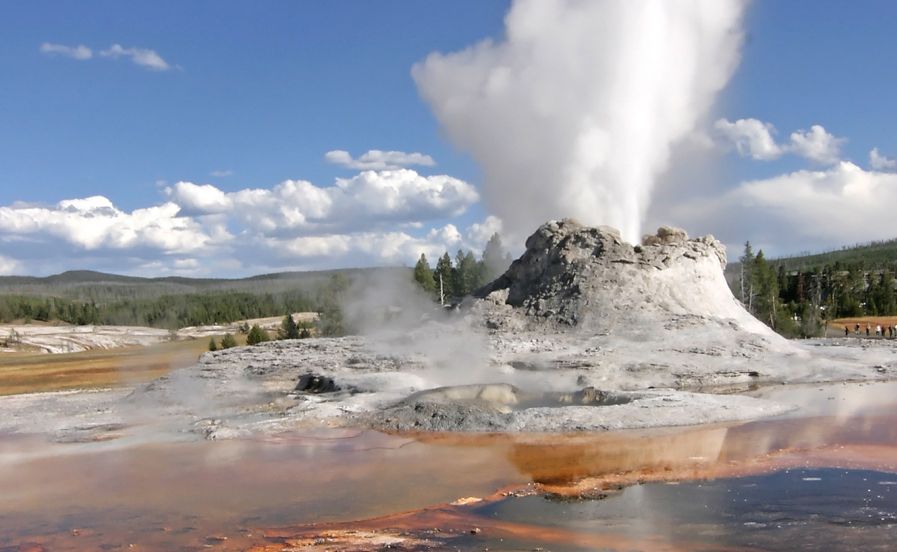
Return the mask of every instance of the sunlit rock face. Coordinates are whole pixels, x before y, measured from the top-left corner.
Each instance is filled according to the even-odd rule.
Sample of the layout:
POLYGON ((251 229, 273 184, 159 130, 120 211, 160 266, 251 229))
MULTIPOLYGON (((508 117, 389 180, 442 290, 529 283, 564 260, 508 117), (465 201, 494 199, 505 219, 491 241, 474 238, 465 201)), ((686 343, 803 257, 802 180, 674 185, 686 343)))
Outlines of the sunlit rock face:
POLYGON ((482 309, 492 327, 502 328, 502 316, 512 314, 522 326, 578 327, 593 332, 627 335, 651 334, 666 338, 662 333, 695 325, 711 325, 727 327, 734 332, 749 332, 780 343, 780 338, 750 315, 731 294, 723 275, 726 259, 724 246, 710 235, 691 240, 684 230, 662 226, 655 235, 644 236, 641 245, 632 245, 622 240, 619 232, 609 227, 588 227, 569 219, 544 223, 526 240, 526 251, 503 275, 477 293, 484 305, 498 307, 482 309))

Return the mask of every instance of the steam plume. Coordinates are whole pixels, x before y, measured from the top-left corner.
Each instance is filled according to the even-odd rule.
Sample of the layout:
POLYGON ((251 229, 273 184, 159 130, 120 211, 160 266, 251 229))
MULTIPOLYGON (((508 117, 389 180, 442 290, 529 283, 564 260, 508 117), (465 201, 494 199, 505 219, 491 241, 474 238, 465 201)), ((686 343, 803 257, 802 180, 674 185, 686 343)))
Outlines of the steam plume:
POLYGON ((607 224, 620 228, 627 239, 637 241, 655 180, 668 166, 671 146, 695 128, 729 78, 738 60, 741 18, 745 3, 741 0, 515 0, 506 18, 506 38, 498 43, 486 40, 463 51, 449 54, 434 53, 411 70, 418 87, 452 141, 472 155, 484 171, 484 195, 490 209, 502 219, 511 234, 524 235, 546 219, 572 216, 587 224, 607 224))

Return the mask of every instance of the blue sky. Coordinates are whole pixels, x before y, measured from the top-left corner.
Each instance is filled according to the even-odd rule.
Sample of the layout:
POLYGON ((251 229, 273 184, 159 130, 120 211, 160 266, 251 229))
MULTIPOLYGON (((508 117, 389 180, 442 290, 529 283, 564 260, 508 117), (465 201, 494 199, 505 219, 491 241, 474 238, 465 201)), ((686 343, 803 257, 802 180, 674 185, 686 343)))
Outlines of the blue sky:
MULTIPOLYGON (((526 202, 543 203, 539 190, 494 183, 508 157, 496 158, 470 135, 480 132, 502 143, 501 118, 483 120, 484 130, 450 118, 444 108, 455 100, 450 91, 421 92, 440 77, 435 69, 415 82, 411 68, 433 52, 457 52, 487 38, 503 43, 508 1, 455 0, 451 2, 349 0, 326 2, 27 2, 3 4, 0 18, 0 273, 45 274, 78 267, 147 275, 177 274, 235 276, 275 270, 409 263, 420 253, 479 246, 504 224, 510 241, 523 231, 508 222, 508 205, 527 211, 526 202), (354 159, 370 150, 421 153, 435 162, 374 168, 373 173, 325 161, 327 151, 346 150, 354 159), (336 194, 331 188, 338 177, 348 183, 336 194), (159 61, 136 63, 151 50, 159 61), (107 199, 63 203, 97 196, 107 199), (90 57, 72 49, 85 46, 90 57)), ((641 228, 671 221, 695 233, 712 232, 730 245, 749 239, 775 253, 827 248, 860 241, 897 237, 897 227, 886 218, 897 206, 892 159, 897 157, 897 5, 891 2, 757 1, 749 4, 737 26, 743 36, 730 79, 695 115, 687 137, 675 133, 669 141, 695 143, 702 166, 701 200, 666 204, 681 193, 658 194, 642 208, 641 228), (814 124, 823 128, 805 141, 792 142, 791 132, 809 131, 814 124), (834 204, 855 212, 853 217, 827 212, 834 204), (857 181, 871 182, 859 197, 853 191, 857 181), (769 200, 768 190, 787 189, 782 198, 769 200), (869 155, 875 147, 882 161, 871 168, 869 155), (764 137, 775 141, 771 149, 757 150, 764 137), (813 228, 827 222, 835 228, 819 234, 813 228), (791 213, 792 202, 806 207, 791 213)), ((592 60, 613 59, 614 43, 588 38, 578 52, 587 71, 592 60)), ((544 47, 564 36, 562 27, 535 31, 544 47)), ((654 187, 662 187, 667 168, 675 173, 678 157, 658 164, 654 187)), ((492 59, 457 62, 448 75, 462 79, 466 70, 492 59)), ((542 131, 519 124, 507 140, 542 131)), ((596 70, 595 86, 613 86, 612 78, 596 70)), ((563 203, 533 214, 565 215, 563 203)), ((589 16, 609 18, 614 11, 598 9, 589 16)), ((538 151, 539 143, 525 143, 520 151, 538 151)), ((576 9, 576 1, 559 3, 562 9, 576 9)))

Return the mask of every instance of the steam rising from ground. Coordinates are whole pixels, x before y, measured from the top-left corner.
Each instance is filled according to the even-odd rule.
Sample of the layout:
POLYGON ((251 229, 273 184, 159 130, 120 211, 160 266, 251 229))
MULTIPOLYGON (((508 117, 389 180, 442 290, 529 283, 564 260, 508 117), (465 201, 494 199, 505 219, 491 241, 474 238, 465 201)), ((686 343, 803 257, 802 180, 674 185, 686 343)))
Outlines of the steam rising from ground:
POLYGON ((671 146, 689 134, 706 114, 736 65, 741 41, 740 24, 745 3, 741 0, 606 0, 516 0, 506 18, 506 38, 500 42, 485 41, 455 54, 433 54, 412 69, 422 97, 429 103, 451 140, 474 157, 484 172, 484 194, 491 210, 503 220, 510 235, 523 236, 541 221, 572 216, 589 225, 609 224, 621 229, 626 240, 637 241, 656 179, 668 167, 671 146))
POLYGON ((342 298, 341 306, 349 333, 367 336, 367 346, 376 353, 387 356, 408 355, 421 363, 413 372, 418 379, 413 384, 417 390, 446 386, 504 383, 511 384, 529 392, 570 391, 577 389, 576 378, 569 374, 546 377, 543 372, 516 369, 506 364, 496 364, 493 360, 490 339, 476 315, 465 313, 465 309, 443 309, 416 284, 407 273, 382 271, 363 279, 357 279, 342 298))
POLYGON ((356 280, 344 297, 341 304, 350 333, 356 333, 370 337, 369 345, 383 355, 414 355, 422 361, 420 373, 422 388, 463 384, 504 381, 489 364, 489 342, 485 334, 473 326, 457 312, 444 310, 405 273, 381 271, 365 279, 356 280))

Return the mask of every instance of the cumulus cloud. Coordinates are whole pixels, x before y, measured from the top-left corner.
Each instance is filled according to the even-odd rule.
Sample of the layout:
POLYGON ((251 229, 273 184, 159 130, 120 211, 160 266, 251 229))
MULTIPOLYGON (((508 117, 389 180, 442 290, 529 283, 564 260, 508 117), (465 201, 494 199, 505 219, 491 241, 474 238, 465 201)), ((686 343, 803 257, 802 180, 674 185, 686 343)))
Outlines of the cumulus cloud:
POLYGON ((485 245, 495 232, 501 235, 503 228, 502 221, 497 217, 490 215, 481 223, 475 223, 471 225, 468 231, 468 241, 474 243, 483 245, 479 247, 474 248, 481 251, 485 245))
POLYGON ((168 71, 171 67, 158 53, 153 50, 133 47, 125 48, 118 44, 114 44, 107 49, 100 52, 100 56, 106 57, 111 59, 128 58, 135 64, 148 69, 156 71, 168 71))
POLYGON ((389 223, 415 223, 460 215, 478 200, 478 193, 469 183, 446 175, 423 176, 410 169, 384 171, 365 171, 353 177, 337 179, 333 186, 319 187, 305 180, 287 180, 270 189, 248 189, 227 193, 209 184, 201 185, 182 181, 166 189, 169 198, 190 213, 201 215, 227 213, 251 229, 265 234, 307 232, 332 232, 362 229, 389 223))
POLYGON ((846 244, 893 238, 897 230, 893 215, 897 207, 897 174, 865 170, 852 163, 843 161, 825 170, 817 171, 802 170, 766 179, 748 181, 721 195, 694 200, 670 208, 667 214, 677 223, 697 233, 714 233, 725 242, 736 246, 747 239, 770 252, 781 254, 832 248, 846 244))
POLYGON ((738 120, 733 122, 723 118, 714 122, 714 129, 722 141, 733 145, 740 155, 759 160, 774 160, 787 153, 793 154, 821 164, 829 165, 839 162, 841 153, 840 149, 847 139, 837 137, 830 133, 821 125, 812 125, 809 130, 799 130, 791 133, 787 143, 778 144, 774 138, 775 130, 772 124, 751 118, 738 120))
POLYGON ((445 175, 422 176, 410 169, 363 172, 352 177, 336 179, 331 186, 322 187, 303 180, 286 180, 272 187, 225 191, 213 185, 181 181, 164 188, 165 200, 159 204, 126 212, 104 196, 64 199, 54 205, 14 204, 0 207, 0 272, 20 271, 36 273, 82 268, 141 274, 225 275, 322 268, 412 264, 422 252, 430 256, 460 248, 481 250, 492 231, 501 227, 493 216, 462 231, 446 221, 465 212, 479 199, 476 190, 467 182, 445 175))
POLYGON ((422 235, 414 235, 400 231, 366 231, 341 234, 331 234, 285 238, 271 237, 264 240, 265 255, 283 261, 301 262, 302 268, 319 268, 382 265, 395 265, 412 266, 421 254, 425 254, 434 267, 437 258, 446 252, 452 254, 459 249, 481 252, 488 238, 484 241, 473 225, 463 232, 451 223, 431 229, 422 235))
POLYGON ((790 135, 790 151, 807 159, 823 164, 834 164, 840 160, 840 147, 846 140, 835 136, 829 133, 820 125, 812 125, 809 131, 803 130, 796 131, 790 135))
POLYGON ((744 2, 737 0, 693 0, 687 1, 613 0, 598 2, 570 0, 515 0, 505 19, 505 38, 499 41, 485 40, 462 51, 448 54, 433 53, 411 70, 419 91, 453 142, 472 155, 484 172, 484 197, 491 212, 500 217, 511 235, 522 236, 547 219, 572 216, 591 224, 609 224, 620 228, 627 239, 637 240, 656 179, 668 169, 672 145, 690 135, 707 114, 718 92, 724 87, 738 62, 744 2))
POLYGON ((88 60, 93 57, 93 51, 85 45, 70 46, 46 42, 41 44, 39 51, 48 55, 59 55, 81 61, 88 60))
POLYGON ((734 122, 723 119, 717 120, 714 125, 715 130, 726 140, 734 145, 740 155, 751 157, 758 160, 768 160, 775 159, 781 156, 783 152, 781 147, 777 144, 773 136, 775 129, 771 124, 752 119, 740 119, 734 122))
POLYGON ((380 170, 397 169, 412 166, 434 166, 435 162, 431 156, 415 152, 411 153, 396 151, 371 150, 354 159, 346 150, 332 150, 325 153, 325 160, 330 163, 357 170, 380 170))
POLYGON ((880 153, 877 147, 871 150, 869 154, 869 162, 870 166, 873 170, 886 171, 892 171, 897 169, 897 160, 888 157, 880 153))
POLYGON ((117 209, 110 200, 101 195, 87 198, 61 201, 54 206, 48 207, 15 205, 11 206, 0 206, 0 237, 32 238, 38 241, 51 240, 63 242, 76 249, 87 251, 102 249, 120 250, 146 247, 159 251, 174 253, 186 252, 202 248, 211 239, 203 231, 200 225, 189 218, 178 216, 181 207, 170 202, 161 205, 135 210, 129 213, 117 209))
POLYGON ((221 190, 211 184, 199 185, 188 182, 181 181, 165 190, 171 200, 184 209, 186 213, 213 214, 228 212, 233 206, 233 201, 221 190))

